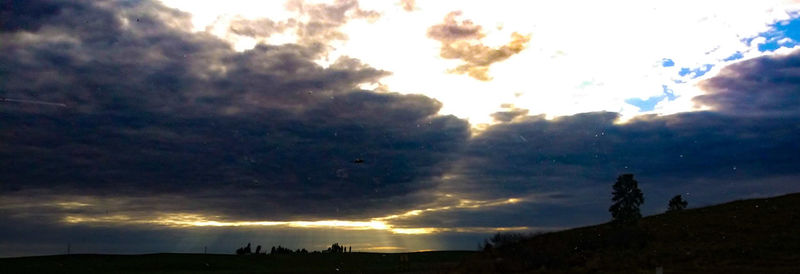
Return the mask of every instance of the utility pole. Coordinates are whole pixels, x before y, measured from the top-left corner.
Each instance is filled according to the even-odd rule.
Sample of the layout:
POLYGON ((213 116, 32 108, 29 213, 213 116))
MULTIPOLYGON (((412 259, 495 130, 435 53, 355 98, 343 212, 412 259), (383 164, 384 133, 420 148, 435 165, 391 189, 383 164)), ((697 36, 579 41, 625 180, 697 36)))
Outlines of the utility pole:
POLYGON ((207 246, 204 246, 204 254, 207 254, 207 246))

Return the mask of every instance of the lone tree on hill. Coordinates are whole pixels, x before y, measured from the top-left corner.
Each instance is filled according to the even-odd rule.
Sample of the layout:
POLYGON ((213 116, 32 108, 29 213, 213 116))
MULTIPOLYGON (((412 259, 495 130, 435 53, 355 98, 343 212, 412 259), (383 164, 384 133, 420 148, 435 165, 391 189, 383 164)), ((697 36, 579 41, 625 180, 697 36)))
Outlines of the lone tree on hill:
POLYGON ((683 199, 681 195, 677 195, 671 199, 668 204, 668 208, 667 212, 671 212, 680 211, 686 208, 688 204, 688 202, 687 201, 683 199))
POLYGON ((608 211, 612 214, 613 222, 618 223, 628 224, 637 222, 641 217, 639 207, 644 201, 643 193, 638 187, 637 181, 633 179, 633 174, 623 174, 618 176, 617 180, 613 187, 612 199, 613 203, 608 211))

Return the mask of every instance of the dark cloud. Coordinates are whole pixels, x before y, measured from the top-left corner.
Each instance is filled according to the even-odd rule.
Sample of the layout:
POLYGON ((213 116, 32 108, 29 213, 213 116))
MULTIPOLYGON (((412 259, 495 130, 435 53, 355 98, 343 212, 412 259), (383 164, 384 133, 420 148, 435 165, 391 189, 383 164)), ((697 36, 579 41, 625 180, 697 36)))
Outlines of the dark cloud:
POLYGON ((708 93, 693 99, 696 103, 709 106, 718 112, 739 115, 790 115, 797 116, 800 112, 800 95, 797 91, 798 84, 800 84, 800 52, 795 52, 786 56, 766 56, 740 62, 722 69, 719 75, 704 81, 699 85, 708 93))
MULTIPOLYGON (((62 5, 51 1, 58 11, 41 23, 36 33, 5 32, 0 68, 2 96, 61 102, 71 106, 67 109, 25 104, 4 104, 0 112, 0 179, 3 193, 25 195, 43 190, 68 195, 129 198, 132 202, 109 207, 124 212, 153 194, 166 195, 147 202, 155 205, 141 212, 177 211, 216 214, 229 218, 317 218, 369 216, 410 206, 417 192, 432 188, 470 132, 467 122, 451 116, 437 116, 441 103, 423 96, 359 91, 357 85, 376 81, 388 73, 367 66, 355 59, 344 57, 325 68, 313 63, 317 50, 305 45, 261 46, 238 54, 228 44, 209 35, 187 33, 189 16, 153 3, 83 2, 62 5), (365 162, 352 163, 358 157, 365 162)), ((348 12, 369 16, 352 1, 340 1, 331 6, 306 5, 296 1, 297 9, 330 22, 343 22, 348 12)))
POLYGON ((4 1, 0 6, 0 32, 10 32, 23 30, 30 31, 35 31, 39 29, 43 23, 60 14, 60 6, 52 3, 33 1, 4 1))
POLYGON ((517 33, 512 33, 510 42, 498 48, 493 48, 485 45, 480 41, 485 35, 482 31, 482 27, 474 24, 471 20, 466 20, 459 22, 455 19, 462 14, 459 10, 448 14, 442 24, 432 26, 428 30, 428 37, 442 42, 440 53, 440 57, 448 59, 459 59, 464 63, 448 71, 451 73, 462 74, 466 74, 473 78, 483 81, 492 80, 488 74, 489 68, 493 63, 499 62, 507 59, 525 49, 530 39, 530 35, 524 35, 517 33))
POLYGON ((767 119, 742 119, 711 112, 693 112, 660 117, 654 116, 641 117, 624 124, 616 124, 617 113, 587 113, 547 120, 538 115, 518 122, 492 126, 470 142, 463 171, 470 181, 476 182, 474 187, 492 187, 496 196, 532 190, 543 191, 563 190, 598 183, 604 186, 619 173, 629 172, 657 180, 700 178, 753 178, 794 174, 794 168, 800 161, 794 152, 800 148, 793 140, 800 136, 800 129, 794 126, 800 117, 777 120, 767 119))

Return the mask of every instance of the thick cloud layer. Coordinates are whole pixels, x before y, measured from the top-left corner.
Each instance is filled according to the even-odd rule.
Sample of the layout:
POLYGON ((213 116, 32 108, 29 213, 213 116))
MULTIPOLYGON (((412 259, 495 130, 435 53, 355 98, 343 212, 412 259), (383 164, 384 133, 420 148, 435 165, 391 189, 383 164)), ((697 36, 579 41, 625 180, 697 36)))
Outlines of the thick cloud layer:
POLYGON ((770 56, 753 59, 734 64, 722 70, 719 75, 700 83, 710 93, 694 98, 695 103, 712 107, 715 111, 733 115, 748 116, 780 116, 787 115, 796 116, 800 115, 800 95, 797 90, 800 79, 800 52, 795 52, 786 56, 770 56))
MULTIPOLYGON (((65 4, 50 2, 40 4, 26 1, 26 6, 10 5, 23 10, 11 12, 35 21, 27 31, 13 25, 3 34, 1 70, 3 97, 32 99, 66 103, 67 108, 5 102, 1 111, 0 140, 0 179, 3 193, 27 193, 45 188, 62 194, 142 197, 157 193, 171 195, 184 206, 163 205, 163 209, 201 211, 233 218, 320 218, 373 215, 376 211, 409 206, 408 196, 434 186, 433 179, 442 174, 452 156, 469 135, 468 123, 451 116, 436 116, 441 104, 427 97, 358 91, 357 84, 374 81, 387 74, 349 58, 341 58, 327 69, 314 64, 315 49, 297 45, 273 46, 262 45, 242 53, 234 52, 229 45, 210 36, 185 32, 188 16, 152 3, 85 2, 65 4)), ((312 14, 316 9, 299 7, 312 14)))

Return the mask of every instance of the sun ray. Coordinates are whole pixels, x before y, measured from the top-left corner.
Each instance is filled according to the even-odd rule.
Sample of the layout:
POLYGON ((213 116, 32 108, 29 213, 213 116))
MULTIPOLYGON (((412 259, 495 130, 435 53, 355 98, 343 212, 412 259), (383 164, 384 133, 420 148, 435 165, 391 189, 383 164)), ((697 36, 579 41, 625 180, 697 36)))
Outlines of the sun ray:
MULTIPOLYGON (((459 232, 466 233, 529 230, 529 227, 417 227, 399 226, 392 224, 391 220, 397 220, 411 217, 415 217, 434 212, 461 209, 471 209, 487 207, 498 207, 518 203, 525 200, 524 198, 506 198, 490 200, 477 200, 459 199, 456 204, 429 208, 409 210, 403 213, 372 218, 368 220, 320 220, 258 221, 250 220, 234 221, 224 220, 219 216, 209 216, 193 213, 163 213, 154 217, 142 216, 134 216, 123 214, 116 214, 104 216, 99 216, 87 214, 70 214, 62 218, 62 222, 69 224, 108 225, 153 225, 177 228, 206 227, 269 227, 311 229, 367 230, 386 231, 396 234, 428 234, 446 232, 459 232)), ((92 205, 75 202, 60 202, 56 204, 66 207, 84 207, 92 205)))

